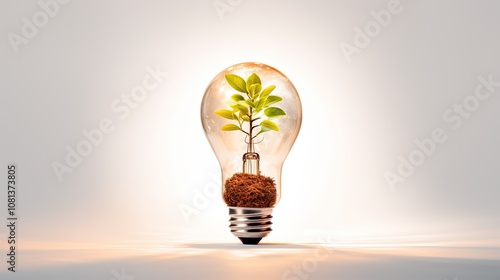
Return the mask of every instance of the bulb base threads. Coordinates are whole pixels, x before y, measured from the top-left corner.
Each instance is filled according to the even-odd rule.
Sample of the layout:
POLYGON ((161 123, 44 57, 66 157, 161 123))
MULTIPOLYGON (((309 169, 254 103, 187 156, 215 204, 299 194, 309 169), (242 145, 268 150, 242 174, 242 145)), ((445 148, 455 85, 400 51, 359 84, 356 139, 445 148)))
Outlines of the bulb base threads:
POLYGON ((229 207, 230 223, 230 229, 233 235, 239 238, 244 245, 257 245, 261 239, 267 236, 272 231, 271 226, 272 212, 273 208, 260 208, 238 207, 229 207))

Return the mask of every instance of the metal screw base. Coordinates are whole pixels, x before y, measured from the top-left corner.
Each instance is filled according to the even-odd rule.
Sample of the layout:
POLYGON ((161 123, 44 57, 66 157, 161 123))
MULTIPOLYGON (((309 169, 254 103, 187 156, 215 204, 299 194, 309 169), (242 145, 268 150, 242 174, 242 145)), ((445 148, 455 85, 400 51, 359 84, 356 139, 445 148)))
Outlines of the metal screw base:
POLYGON ((230 223, 230 228, 232 233, 241 240, 242 243, 246 245, 257 245, 263 237, 265 237, 272 231, 271 226, 272 212, 273 208, 258 208, 236 207, 229 207, 230 223))

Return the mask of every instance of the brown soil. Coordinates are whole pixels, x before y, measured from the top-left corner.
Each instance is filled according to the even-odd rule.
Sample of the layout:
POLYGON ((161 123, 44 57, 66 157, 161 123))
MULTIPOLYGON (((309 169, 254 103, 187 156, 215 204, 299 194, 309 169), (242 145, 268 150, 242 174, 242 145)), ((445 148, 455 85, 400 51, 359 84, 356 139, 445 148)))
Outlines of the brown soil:
POLYGON ((277 193, 275 182, 272 178, 260 175, 241 173, 235 173, 232 177, 228 178, 225 183, 225 189, 223 195, 224 200, 228 206, 237 207, 241 207, 264 208, 271 207, 276 203, 277 193))

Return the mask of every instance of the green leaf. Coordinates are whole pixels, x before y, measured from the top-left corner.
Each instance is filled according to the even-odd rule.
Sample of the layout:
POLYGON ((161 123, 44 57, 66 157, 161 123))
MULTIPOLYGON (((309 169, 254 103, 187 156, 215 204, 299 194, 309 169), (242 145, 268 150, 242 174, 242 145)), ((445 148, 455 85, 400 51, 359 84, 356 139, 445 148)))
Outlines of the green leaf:
POLYGON ((276 87, 275 85, 271 85, 267 87, 262 91, 261 95, 260 93, 260 98, 263 99, 267 98, 270 94, 276 87))
POLYGON ((234 120, 235 118, 233 111, 229 110, 221 109, 223 110, 218 110, 214 112, 215 114, 227 119, 234 120))
POLYGON ((261 126, 264 128, 271 129, 269 130, 279 131, 279 128, 277 124, 269 120, 264 120, 260 123, 260 127, 261 126))
POLYGON ((263 127, 261 127, 261 130, 254 136, 256 137, 263 133, 270 131, 270 129, 263 127))
POLYGON ((260 92, 262 88, 263 87, 259 84, 255 84, 251 86, 250 85, 248 92, 251 98, 254 99, 257 97, 260 92))
POLYGON ((256 107, 254 101, 253 103, 250 99, 246 99, 245 102, 247 104, 251 107, 254 108, 256 107))
POLYGON ((232 124, 228 124, 224 125, 221 129, 223 131, 231 131, 240 130, 240 127, 236 126, 238 125, 232 124))
POLYGON ((282 98, 278 96, 276 96, 270 95, 272 96, 268 96, 265 103, 263 107, 266 108, 273 104, 277 103, 278 102, 282 101, 282 98))
POLYGON ((226 74, 225 76, 226 80, 231 87, 236 90, 243 93, 247 93, 246 88, 246 83, 244 79, 237 75, 231 74, 226 74))
POLYGON ((282 116, 285 116, 286 114, 281 108, 275 107, 270 107, 266 109, 265 108, 264 113, 265 115, 270 118, 274 118, 282 116))
POLYGON ((238 110, 238 104, 234 104, 232 105, 229 106, 233 109, 233 112, 237 112, 238 110))
POLYGON ((255 112, 260 112, 263 108, 265 104, 266 100, 265 99, 261 99, 261 101, 260 99, 256 105, 255 110, 255 112))
POLYGON ((244 120, 243 121, 249 122, 250 120, 249 116, 247 115, 242 115, 242 117, 240 117, 244 120))
POLYGON ((254 73, 252 73, 247 79, 246 83, 247 91, 248 92, 250 92, 250 87, 253 85, 257 84, 261 85, 261 81, 259 77, 259 76, 254 73))
POLYGON ((245 106, 238 104, 238 110, 244 115, 248 115, 249 111, 248 107, 246 106, 245 106))
POLYGON ((233 94, 231 97, 231 99, 235 101, 235 102, 242 101, 245 99, 242 95, 238 94, 233 94))
POLYGON ((238 101, 236 105, 239 106, 237 105, 241 106, 245 106, 245 107, 249 105, 246 103, 246 100, 241 100, 243 101, 238 101))
POLYGON ((247 78, 247 84, 253 85, 254 84, 261 84, 261 82, 260 78, 257 74, 253 73, 247 78))

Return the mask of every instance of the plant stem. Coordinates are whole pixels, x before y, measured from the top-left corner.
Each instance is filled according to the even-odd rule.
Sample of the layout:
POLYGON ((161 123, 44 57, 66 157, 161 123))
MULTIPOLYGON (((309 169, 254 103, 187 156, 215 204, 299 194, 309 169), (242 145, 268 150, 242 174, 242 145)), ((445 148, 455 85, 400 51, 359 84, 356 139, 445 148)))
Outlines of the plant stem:
POLYGON ((252 125, 254 120, 253 120, 252 116, 253 114, 252 109, 250 106, 249 117, 250 119, 249 124, 249 135, 248 133, 249 139, 249 144, 248 142, 249 147, 248 152, 253 153, 253 140, 252 133, 253 129, 252 125))

